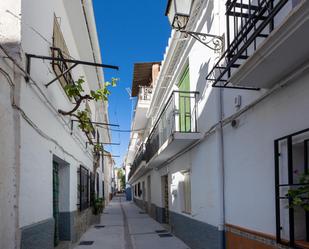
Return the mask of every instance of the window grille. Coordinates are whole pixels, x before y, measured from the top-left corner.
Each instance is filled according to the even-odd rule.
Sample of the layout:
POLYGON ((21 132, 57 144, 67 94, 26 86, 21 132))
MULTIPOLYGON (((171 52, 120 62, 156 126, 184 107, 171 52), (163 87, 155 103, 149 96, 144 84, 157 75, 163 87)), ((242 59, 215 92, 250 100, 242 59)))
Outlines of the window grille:
POLYGON ((96 197, 99 198, 99 173, 96 173, 96 197))
POLYGON ((89 176, 90 182, 90 206, 93 206, 94 205, 95 193, 95 177, 93 173, 91 171, 90 174, 90 178, 89 176))
POLYGON ((78 195, 79 197, 79 208, 81 212, 89 207, 89 180, 88 182, 89 174, 89 170, 82 166, 81 165, 78 173, 79 177, 78 195))
POLYGON ((138 197, 141 197, 142 194, 141 185, 139 181, 138 186, 138 197))
POLYGON ((104 185, 104 181, 102 181, 102 195, 104 199, 105 197, 105 193, 104 192, 105 190, 104 185))

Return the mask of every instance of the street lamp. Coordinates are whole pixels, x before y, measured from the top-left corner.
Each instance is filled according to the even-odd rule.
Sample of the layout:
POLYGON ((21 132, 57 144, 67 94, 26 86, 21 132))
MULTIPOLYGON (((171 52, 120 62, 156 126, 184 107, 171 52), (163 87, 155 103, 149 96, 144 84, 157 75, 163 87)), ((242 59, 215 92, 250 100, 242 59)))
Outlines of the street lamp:
POLYGON ((187 35, 189 35, 197 40, 209 48, 216 51, 222 51, 223 47, 223 37, 221 36, 209 34, 194 32, 186 30, 187 25, 190 17, 192 7, 194 0, 168 0, 166 11, 165 15, 168 17, 170 24, 172 28, 187 35))

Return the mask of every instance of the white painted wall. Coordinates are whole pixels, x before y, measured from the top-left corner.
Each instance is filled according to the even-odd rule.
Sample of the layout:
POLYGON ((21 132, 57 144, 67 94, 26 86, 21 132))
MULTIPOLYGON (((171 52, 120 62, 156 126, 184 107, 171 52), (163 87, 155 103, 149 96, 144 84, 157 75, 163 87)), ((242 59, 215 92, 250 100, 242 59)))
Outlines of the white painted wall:
MULTIPOLYGON (((226 223, 235 225, 275 236, 275 203, 273 142, 276 138, 307 128, 309 124, 309 118, 306 114, 309 104, 308 96, 309 90, 308 84, 309 74, 306 72, 288 87, 282 89, 276 94, 269 97, 242 115, 238 120, 238 128, 233 128, 228 124, 223 131, 224 140, 225 184, 225 201, 226 223)), ((147 176, 151 174, 151 201, 158 206, 162 207, 161 175, 169 174, 170 210, 186 216, 218 227, 223 219, 222 215, 220 181, 220 137, 218 132, 214 131, 195 147, 158 171, 152 171, 136 180, 133 185, 147 180, 147 176), (179 184, 181 180, 180 173, 184 170, 191 170, 192 214, 182 214, 182 204, 179 197, 179 184)), ((204 46, 190 38, 182 44, 183 48, 176 47, 182 42, 176 32, 172 32, 172 37, 164 57, 160 74, 154 90, 152 102, 147 114, 148 117, 157 117, 172 91, 176 86, 182 73, 188 64, 190 68, 190 82, 191 91, 199 91, 198 108, 198 130, 203 134, 220 121, 219 110, 219 99, 218 90, 210 87, 211 82, 206 82, 205 78, 220 55, 214 53, 204 46), (171 67, 174 61, 176 66, 171 67), (179 59, 175 59, 180 54, 179 59)), ((225 33, 225 1, 196 1, 196 3, 203 2, 195 24, 191 30, 219 35, 225 33)), ((269 89, 264 89, 258 92, 238 90, 223 89, 223 111, 222 118, 226 118, 240 110, 234 104, 234 98, 241 95, 241 109, 257 99, 269 89)), ((153 123, 149 122, 147 128, 151 129, 153 123)), ((282 232, 288 235, 288 230, 282 232)), ((289 7, 283 11, 289 11, 289 7)), ((286 14, 281 14, 280 18, 286 14)))
POLYGON ((227 223, 245 227, 254 230, 275 235, 275 217, 274 158, 273 143, 275 139, 309 127, 309 119, 306 114, 309 104, 308 98, 309 88, 307 84, 309 77, 307 72, 301 78, 294 80, 290 86, 283 89, 275 95, 264 101, 242 116, 239 121, 241 123, 237 129, 227 126, 224 130, 225 146, 226 176, 226 191, 227 223))
MULTIPOLYGON (((16 229, 52 218, 52 168, 53 154, 68 164, 63 175, 69 180, 60 182, 60 189, 65 187, 67 191, 60 193, 60 199, 64 205, 60 204, 60 211, 77 211, 77 171, 80 165, 86 166, 91 172, 93 163, 91 151, 85 147, 86 138, 75 125, 73 135, 70 134, 70 118, 60 116, 57 112, 58 108, 70 110, 73 106, 57 81, 47 89, 44 85, 55 77, 49 61, 32 60, 31 69, 31 76, 36 83, 26 83, 20 71, 9 64, 1 58, 0 67, 9 73, 17 87, 15 91, 17 103, 21 110, 14 118, 14 113, 11 107, 9 86, 1 73, 0 110, 0 143, 7 145, 0 148, 0 164, 1 168, 0 181, 0 242, 0 248, 14 248, 14 243, 18 243, 16 229), (19 84, 21 93, 21 99, 19 104, 19 84)), ((91 44, 82 8, 80 1, 47 1, 31 0, 19 1, 1 1, 0 6, 0 41, 17 60, 21 67, 25 69, 25 60, 24 53, 30 53, 49 56, 52 44, 53 22, 54 14, 58 17, 63 34, 71 56, 76 59, 94 61, 92 47, 97 62, 101 61, 96 34, 93 12, 88 4, 86 12, 91 26, 90 30, 93 44, 91 44), (21 57, 16 53, 21 51, 21 57)), ((82 66, 78 66, 72 73, 75 80, 82 75, 86 78, 85 90, 97 89, 104 79, 102 70, 82 66)), ((102 103, 96 105, 92 103, 90 106, 94 120, 107 122, 107 105, 102 103)), ((108 132, 101 130, 101 140, 107 142, 111 139, 108 132)), ((99 170, 100 180, 104 179, 101 166, 99 170)))
MULTIPOLYGON (((20 75, 13 74, 12 65, 8 60, 3 58, 7 56, 0 50, 0 139, 0 225, 0 248, 6 248, 11 249, 18 247, 18 218, 17 213, 19 208, 18 204, 19 168, 19 143, 20 135, 19 118, 12 106, 13 94, 15 94, 15 100, 17 104, 19 100, 19 89, 20 75), (15 93, 13 90, 13 85, 15 81, 15 93)), ((20 21, 13 18, 8 18, 6 14, 7 9, 14 11, 19 12, 21 7, 21 2, 18 0, 0 1, 0 44, 8 50, 11 56, 17 59, 19 58, 20 30, 20 21)))

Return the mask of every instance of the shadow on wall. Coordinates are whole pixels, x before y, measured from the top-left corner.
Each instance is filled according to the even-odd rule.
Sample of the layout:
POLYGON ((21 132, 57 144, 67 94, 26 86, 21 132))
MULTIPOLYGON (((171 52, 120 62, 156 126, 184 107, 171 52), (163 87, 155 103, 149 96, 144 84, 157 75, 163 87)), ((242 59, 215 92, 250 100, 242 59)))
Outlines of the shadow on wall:
POLYGON ((200 67, 199 73, 199 77, 197 83, 197 88, 196 90, 200 92, 198 102, 199 106, 198 107, 200 112, 198 118, 198 123, 199 131, 205 131, 211 127, 214 123, 218 121, 217 113, 216 109, 218 108, 217 105, 215 91, 218 89, 214 89, 210 91, 206 90, 211 87, 211 82, 207 82, 206 77, 207 74, 209 69, 210 59, 200 67), (205 106, 207 106, 210 108, 205 108, 205 106))
POLYGON ((209 83, 207 82, 206 77, 208 73, 209 69, 210 59, 205 63, 203 63, 200 67, 199 72, 199 76, 197 82, 196 91, 198 91, 200 93, 198 99, 199 102, 202 99, 204 99, 206 90, 207 90, 208 86, 209 83))

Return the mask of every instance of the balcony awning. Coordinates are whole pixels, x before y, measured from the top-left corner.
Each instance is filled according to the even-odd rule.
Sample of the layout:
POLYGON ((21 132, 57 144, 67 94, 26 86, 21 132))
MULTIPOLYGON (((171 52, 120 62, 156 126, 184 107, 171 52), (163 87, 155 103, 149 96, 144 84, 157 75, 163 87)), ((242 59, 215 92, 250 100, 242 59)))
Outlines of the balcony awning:
POLYGON ((140 86, 150 86, 152 82, 152 69, 153 65, 158 64, 160 65, 162 63, 158 62, 149 62, 145 63, 135 63, 134 66, 134 71, 132 85, 132 97, 136 97, 138 95, 138 91, 140 86))

